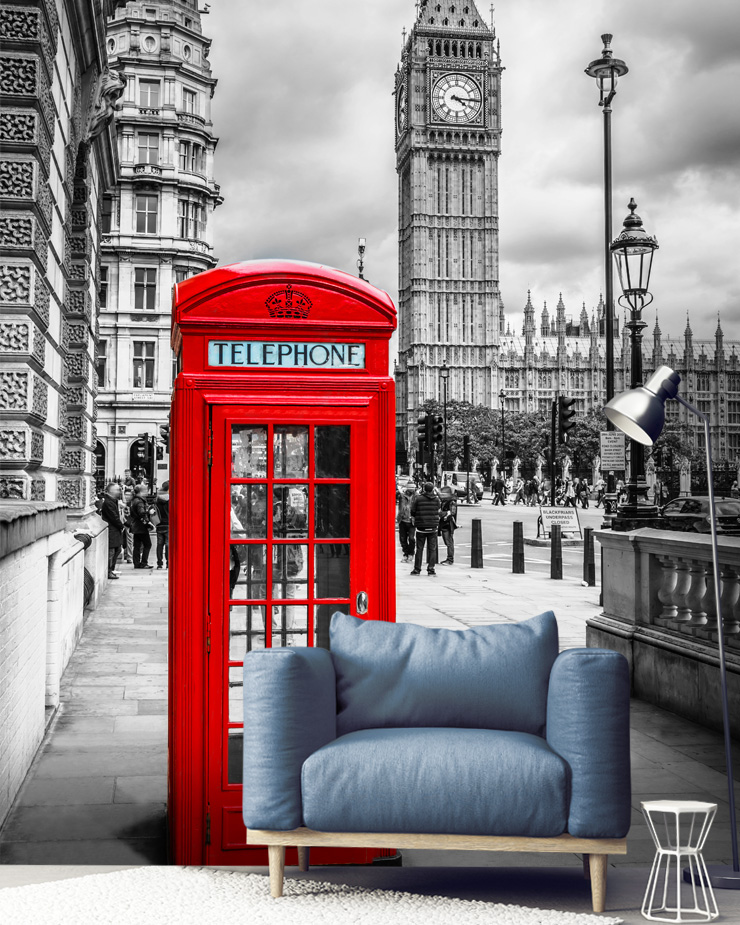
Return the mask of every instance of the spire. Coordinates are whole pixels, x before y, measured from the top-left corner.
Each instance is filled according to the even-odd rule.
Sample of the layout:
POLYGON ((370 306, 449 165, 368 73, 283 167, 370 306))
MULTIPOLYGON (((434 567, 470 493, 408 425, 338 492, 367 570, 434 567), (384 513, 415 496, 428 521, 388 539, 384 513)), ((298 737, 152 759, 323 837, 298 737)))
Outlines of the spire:
POLYGON ((417 22, 422 25, 441 26, 447 26, 457 29, 478 30, 486 34, 494 33, 493 29, 488 26, 476 7, 475 0, 419 0, 417 22))
POLYGON ((540 332, 543 337, 549 336, 549 314, 547 308, 546 302, 545 300, 541 314, 540 328, 540 332))
POLYGON ((588 336, 589 332, 589 321, 585 303, 585 300, 582 305, 579 322, 579 332, 580 336, 588 336))
POLYGON ((655 326, 654 327, 653 336, 658 339, 662 336, 662 332, 660 328, 658 318, 658 314, 656 310, 655 326))
POLYGON ((723 331, 721 327, 720 314, 719 310, 717 314, 718 315, 718 319, 717 328, 715 333, 715 337, 723 338, 723 331))
POLYGON ((684 333, 684 337, 690 339, 693 335, 693 333, 690 324, 689 313, 687 309, 687 318, 686 327, 684 333))

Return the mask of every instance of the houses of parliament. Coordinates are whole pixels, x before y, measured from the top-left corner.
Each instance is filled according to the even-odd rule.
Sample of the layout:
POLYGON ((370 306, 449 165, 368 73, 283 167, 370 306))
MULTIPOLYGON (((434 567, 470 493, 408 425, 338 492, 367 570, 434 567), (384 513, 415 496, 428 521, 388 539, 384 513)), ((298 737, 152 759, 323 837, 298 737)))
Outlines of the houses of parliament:
MULTIPOLYGON (((416 22, 405 39, 395 78, 396 162, 399 186, 399 353, 396 370, 398 460, 411 459, 416 448, 417 416, 425 401, 443 399, 442 366, 448 367, 447 399, 499 407, 501 392, 506 411, 546 411, 559 393, 576 399, 579 414, 601 409, 606 401, 605 360, 606 308, 601 298, 574 311, 559 297, 553 308, 527 295, 521 327, 508 322, 499 286, 498 164, 502 137, 501 100, 502 58, 494 26, 484 21, 473 0, 418 0, 416 22)), ((710 416, 714 459, 736 466, 740 460, 740 342, 725 341, 719 316, 713 340, 695 340, 688 316, 682 337, 664 336, 656 315, 653 327, 646 328, 642 343, 644 377, 664 363, 680 373, 684 397, 710 416)), ((630 347, 628 330, 614 317, 615 393, 630 386, 630 347)), ((667 403, 668 419, 686 423, 694 434, 696 450, 702 449, 704 435, 698 420, 675 402, 667 403)))

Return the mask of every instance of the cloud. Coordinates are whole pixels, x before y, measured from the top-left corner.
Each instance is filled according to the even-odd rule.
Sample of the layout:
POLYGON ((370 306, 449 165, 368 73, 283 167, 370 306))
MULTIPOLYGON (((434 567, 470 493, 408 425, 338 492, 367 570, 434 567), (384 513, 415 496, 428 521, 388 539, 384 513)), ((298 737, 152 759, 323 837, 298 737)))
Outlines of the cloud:
MULTIPOLYGON (((739 287, 734 274, 740 238, 740 110, 733 96, 740 77, 740 4, 733 0, 698 4, 690 0, 500 0, 495 9, 504 67, 502 82, 503 151, 499 160, 501 291, 514 328, 519 328, 528 287, 539 310, 544 299, 553 308, 561 291, 569 313, 577 315, 584 300, 590 311, 603 287, 603 180, 602 119, 595 83, 583 71, 601 52, 601 32, 612 31, 614 52, 631 68, 618 87, 613 118, 614 236, 618 233, 630 196, 636 197, 645 225, 661 241, 653 272, 653 290, 664 333, 680 337, 688 309, 696 338, 713 336, 719 309, 726 336, 740 339, 739 287)), ((222 264, 259 256, 286 256, 322 262, 356 273, 357 237, 367 237, 367 277, 397 298, 397 209, 392 88, 401 48, 401 29, 412 25, 415 5, 409 0, 375 0, 371 5, 335 0, 263 4, 219 0, 203 18, 203 30, 214 39, 210 59, 219 82, 213 102, 214 131, 221 137, 216 154, 216 176, 226 200, 213 217, 216 252, 222 264)))

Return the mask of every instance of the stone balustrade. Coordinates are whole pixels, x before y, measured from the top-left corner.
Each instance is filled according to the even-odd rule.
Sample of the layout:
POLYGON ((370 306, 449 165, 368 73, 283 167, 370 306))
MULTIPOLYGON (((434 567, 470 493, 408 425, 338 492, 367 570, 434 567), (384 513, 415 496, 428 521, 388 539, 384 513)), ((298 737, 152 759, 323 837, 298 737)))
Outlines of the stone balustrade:
MULTIPOLYGON (((625 533, 602 531, 595 535, 602 548, 603 613, 587 622, 587 644, 620 650, 630 662, 634 692, 637 696, 715 728, 721 728, 721 707, 719 699, 718 630, 710 536, 651 529, 643 529, 625 533)), ((720 537, 718 541, 721 607, 724 632, 730 705, 734 735, 740 735, 740 537, 720 537)))

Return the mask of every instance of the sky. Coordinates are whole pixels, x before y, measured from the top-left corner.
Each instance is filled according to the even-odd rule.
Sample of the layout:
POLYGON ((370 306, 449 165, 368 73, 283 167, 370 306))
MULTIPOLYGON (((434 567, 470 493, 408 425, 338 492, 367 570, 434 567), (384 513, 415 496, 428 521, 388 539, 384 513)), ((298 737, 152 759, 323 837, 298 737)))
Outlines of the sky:
MULTIPOLYGON (((612 32, 614 54, 629 65, 613 103, 613 236, 620 232, 631 196, 648 232, 659 240, 650 283, 654 301, 644 314, 651 333, 657 313, 664 337, 682 338, 688 311, 695 339, 714 337, 719 311, 725 338, 740 340, 740 104, 740 2, 728 0, 496 0, 494 17, 502 58, 502 153, 499 160, 500 291, 514 331, 520 330, 528 289, 538 314, 545 300, 552 312, 562 291, 567 314, 577 320, 584 302, 590 314, 603 288, 603 118, 595 81, 583 73, 591 60, 601 57, 601 33, 612 32)), ((215 172, 225 202, 212 217, 216 252, 221 265, 261 257, 285 257, 325 263, 356 274, 357 238, 366 237, 365 277, 397 299, 397 181, 394 145, 394 74, 400 58, 402 29, 414 25, 414 0, 213 0, 202 30, 213 39, 210 61, 218 83, 211 112, 218 143, 215 172)), ((481 16, 490 23, 490 2, 477 1, 481 16)))

